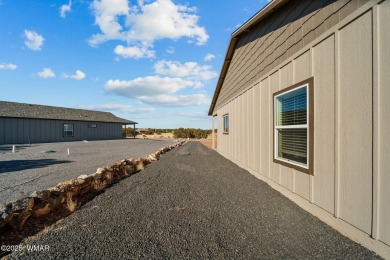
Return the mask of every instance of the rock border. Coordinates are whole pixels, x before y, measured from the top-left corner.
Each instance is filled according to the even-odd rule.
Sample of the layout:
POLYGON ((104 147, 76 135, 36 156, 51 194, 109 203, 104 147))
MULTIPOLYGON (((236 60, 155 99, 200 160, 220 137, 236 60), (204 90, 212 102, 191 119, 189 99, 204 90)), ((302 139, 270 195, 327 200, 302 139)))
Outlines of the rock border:
POLYGON ((115 183, 136 173, 144 169, 145 166, 159 159, 161 155, 173 149, 186 143, 186 141, 180 141, 180 142, 161 148, 156 152, 142 158, 132 159, 124 159, 118 162, 103 168, 98 168, 95 173, 88 175, 81 175, 77 178, 64 181, 59 183, 54 187, 39 191, 35 191, 29 196, 7 204, 0 204, 0 234, 4 229, 11 230, 23 227, 27 220, 41 217, 54 211, 66 203, 67 209, 71 212, 75 211, 79 205, 79 200, 89 194, 101 191, 115 183))

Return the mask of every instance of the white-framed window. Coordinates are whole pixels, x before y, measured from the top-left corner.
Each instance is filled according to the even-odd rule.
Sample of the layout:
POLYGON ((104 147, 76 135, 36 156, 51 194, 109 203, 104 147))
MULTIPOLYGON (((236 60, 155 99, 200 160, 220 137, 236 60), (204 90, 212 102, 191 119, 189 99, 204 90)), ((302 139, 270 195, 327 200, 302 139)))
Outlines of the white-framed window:
POLYGON ((229 116, 230 115, 227 114, 223 115, 223 132, 224 134, 228 134, 229 132, 229 116))
POLYGON ((63 124, 63 136, 66 137, 74 137, 74 124, 66 123, 67 124, 63 124))
POLYGON ((311 174, 313 173, 313 123, 314 119, 313 115, 314 111, 313 106, 313 77, 307 80, 294 85, 283 90, 275 93, 273 97, 274 105, 274 162, 311 174))

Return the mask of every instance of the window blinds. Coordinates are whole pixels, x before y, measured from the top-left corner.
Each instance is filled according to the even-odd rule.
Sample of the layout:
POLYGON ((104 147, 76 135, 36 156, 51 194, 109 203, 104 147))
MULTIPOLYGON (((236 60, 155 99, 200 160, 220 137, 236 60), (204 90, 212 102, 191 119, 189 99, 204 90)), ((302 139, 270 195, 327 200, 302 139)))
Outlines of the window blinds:
POLYGON ((279 157, 294 161, 305 164, 307 164, 307 128, 298 128, 296 129, 279 129, 278 132, 279 144, 278 155, 279 157))
POLYGON ((307 164, 307 143, 308 137, 307 130, 308 132, 307 123, 307 87, 302 87, 276 97, 276 130, 278 147, 277 154, 278 157, 304 164, 307 164))

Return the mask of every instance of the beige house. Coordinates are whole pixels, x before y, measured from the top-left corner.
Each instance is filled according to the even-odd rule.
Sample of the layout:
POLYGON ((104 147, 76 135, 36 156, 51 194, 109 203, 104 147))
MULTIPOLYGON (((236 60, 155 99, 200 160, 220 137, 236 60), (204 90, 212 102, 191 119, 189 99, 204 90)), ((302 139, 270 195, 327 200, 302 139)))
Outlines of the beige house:
POLYGON ((232 34, 209 113, 218 124, 218 152, 264 181, 302 207, 344 234, 386 258, 390 258, 390 0, 344 0, 340 1, 324 0, 273 0, 265 7, 232 34))

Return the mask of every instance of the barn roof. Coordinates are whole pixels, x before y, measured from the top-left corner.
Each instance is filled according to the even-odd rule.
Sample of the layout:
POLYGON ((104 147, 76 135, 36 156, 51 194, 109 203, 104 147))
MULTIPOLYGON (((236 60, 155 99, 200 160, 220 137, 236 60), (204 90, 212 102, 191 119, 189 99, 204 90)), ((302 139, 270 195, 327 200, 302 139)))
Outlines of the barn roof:
POLYGON ((248 20, 240 27, 232 33, 228 47, 226 52, 225 57, 220 74, 217 84, 209 111, 208 115, 211 116, 213 112, 220 92, 231 61, 238 41, 242 34, 247 33, 251 31, 251 27, 265 19, 269 15, 284 5, 289 1, 287 0, 272 0, 264 7, 248 20))
POLYGON ((138 124, 135 122, 117 117, 109 112, 105 112, 88 110, 67 108, 50 106, 30 104, 4 101, 0 101, 0 117, 24 118, 41 119, 63 120, 78 121, 105 122, 113 123, 130 124, 138 124))

